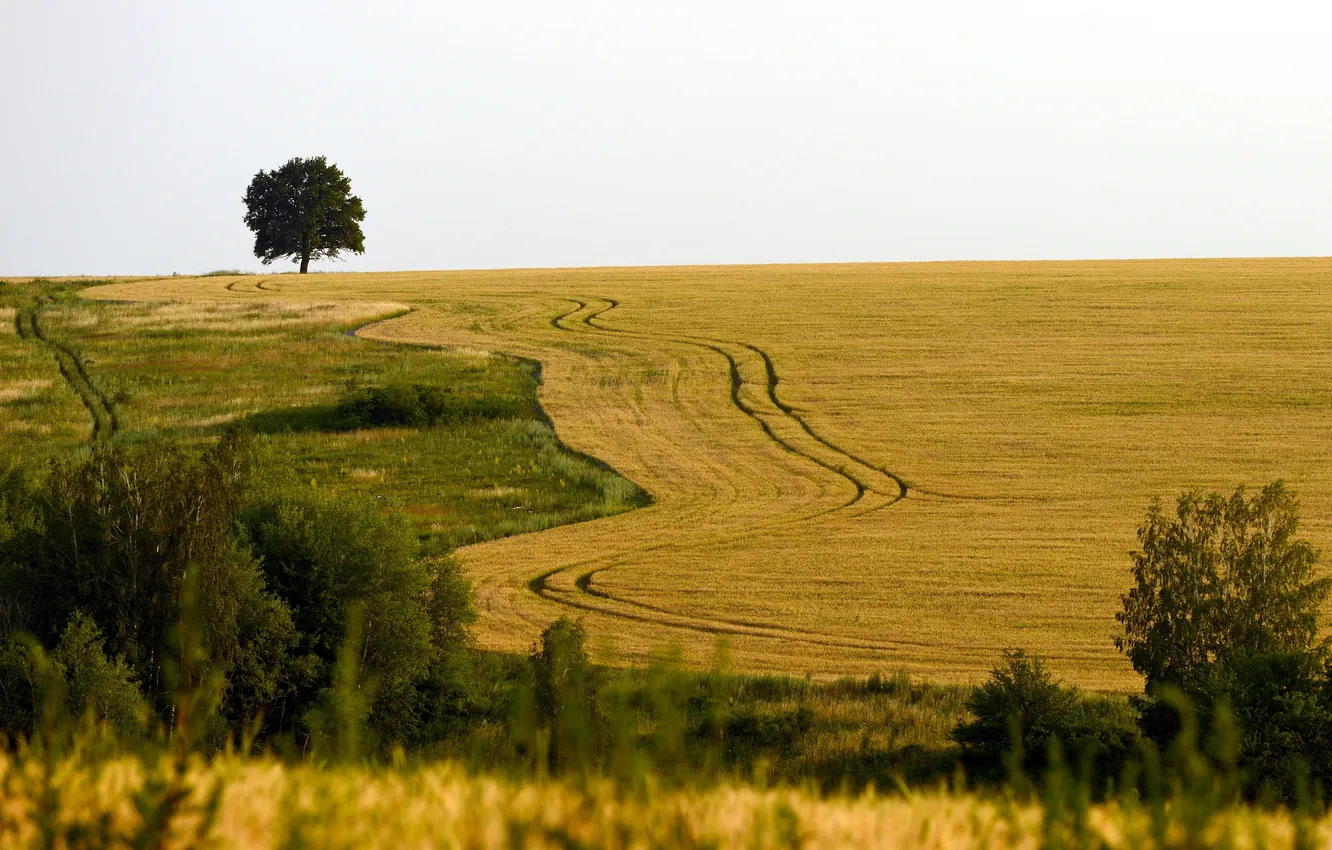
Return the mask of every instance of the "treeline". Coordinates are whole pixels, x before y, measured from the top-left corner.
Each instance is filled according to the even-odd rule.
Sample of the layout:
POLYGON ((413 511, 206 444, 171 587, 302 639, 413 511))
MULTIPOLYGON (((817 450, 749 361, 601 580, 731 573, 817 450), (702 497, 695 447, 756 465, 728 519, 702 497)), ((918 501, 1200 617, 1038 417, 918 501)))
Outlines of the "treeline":
POLYGON ((59 685, 72 712, 89 707, 129 738, 147 735, 159 724, 170 730, 178 691, 212 688, 216 693, 205 736, 215 744, 239 730, 258 726, 260 740, 306 750, 325 729, 339 649, 360 617, 357 655, 364 678, 374 686, 364 717, 373 740, 414 743, 429 735, 459 685, 456 659, 467 647, 471 592, 452 559, 423 549, 406 523, 366 502, 343 499, 259 474, 249 437, 234 431, 204 452, 165 442, 95 447, 86 459, 56 462, 39 474, 13 465, 0 469, 0 625, 0 726, 13 735, 32 732, 44 690, 59 685))

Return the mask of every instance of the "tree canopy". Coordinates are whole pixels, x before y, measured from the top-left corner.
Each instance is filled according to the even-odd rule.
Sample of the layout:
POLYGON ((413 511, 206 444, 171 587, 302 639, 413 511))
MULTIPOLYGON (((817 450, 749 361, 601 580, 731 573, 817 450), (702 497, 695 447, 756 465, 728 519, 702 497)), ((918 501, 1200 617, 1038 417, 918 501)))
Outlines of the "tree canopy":
POLYGON ((466 690, 468 673, 456 656, 470 644, 471 592, 455 561, 440 555, 419 559, 420 543, 406 522, 367 499, 317 493, 260 468, 250 436, 233 430, 204 451, 168 440, 98 445, 86 457, 53 462, 43 475, 30 475, 0 453, 0 731, 30 733, 48 693, 61 692, 72 714, 87 706, 125 733, 143 733, 148 715, 173 725, 178 688, 215 686, 217 701, 204 718, 213 741, 244 729, 305 740, 328 727, 329 705, 336 704, 340 650, 356 645, 355 688, 368 713, 363 720, 375 746, 419 741, 430 729, 446 728, 453 705, 442 698, 466 690), (32 646, 48 649, 39 664, 32 646), (365 612, 353 629, 352 611, 365 612))
POLYGON ((1242 486, 1228 497, 1220 493, 1189 492, 1180 496, 1173 514, 1154 501, 1139 532, 1142 549, 1132 554, 1135 585, 1123 598, 1123 611, 1116 615, 1125 632, 1116 642, 1146 681, 1149 692, 1162 684, 1193 690, 1212 674, 1215 665, 1240 656, 1310 651, 1316 646, 1318 610, 1332 589, 1332 580, 1315 576, 1318 553, 1308 542, 1296 537, 1299 521, 1297 499, 1279 481, 1250 496, 1242 486))
POLYGON ((255 254, 266 265, 279 258, 290 257, 300 264, 300 273, 306 273, 311 259, 336 259, 343 250, 364 254, 364 238, 360 226, 366 215, 361 199, 351 194, 350 181, 337 166, 320 157, 294 158, 271 172, 259 171, 250 183, 244 198, 247 209, 244 221, 255 234, 255 254))

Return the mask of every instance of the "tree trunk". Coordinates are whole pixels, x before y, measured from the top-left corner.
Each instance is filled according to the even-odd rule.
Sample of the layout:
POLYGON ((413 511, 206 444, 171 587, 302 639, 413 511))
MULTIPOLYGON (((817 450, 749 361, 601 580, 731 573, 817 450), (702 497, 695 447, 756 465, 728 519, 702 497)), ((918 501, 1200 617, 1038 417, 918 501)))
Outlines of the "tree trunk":
POLYGON ((308 253, 303 253, 301 258, 300 273, 304 274, 308 272, 308 268, 310 257, 308 253))

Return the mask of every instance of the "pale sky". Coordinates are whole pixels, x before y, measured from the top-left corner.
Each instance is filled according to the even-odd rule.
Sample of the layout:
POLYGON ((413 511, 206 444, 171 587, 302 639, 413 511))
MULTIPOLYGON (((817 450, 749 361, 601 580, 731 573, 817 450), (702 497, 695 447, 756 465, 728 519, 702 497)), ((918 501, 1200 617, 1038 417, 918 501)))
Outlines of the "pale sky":
POLYGON ((324 155, 342 167, 366 205, 366 255, 314 269, 369 270, 647 264, 1332 254, 1332 6, 1324 2, 991 2, 659 2, 569 0, 441 2, 0 0, 0 275, 197 273, 219 268, 259 269, 240 198, 253 174, 297 156, 324 155))

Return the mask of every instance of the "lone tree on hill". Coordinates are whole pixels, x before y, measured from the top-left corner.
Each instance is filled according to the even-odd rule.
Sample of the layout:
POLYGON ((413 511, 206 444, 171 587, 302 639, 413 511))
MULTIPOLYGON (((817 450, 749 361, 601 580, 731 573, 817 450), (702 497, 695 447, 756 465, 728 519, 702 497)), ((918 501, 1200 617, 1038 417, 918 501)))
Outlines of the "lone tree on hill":
POLYGON ((247 209, 245 224, 256 233, 254 253, 266 265, 279 258, 290 257, 300 262, 300 273, 307 273, 310 259, 337 258, 342 250, 364 253, 364 238, 359 224, 366 215, 361 199, 350 194, 350 182, 340 169, 321 156, 307 159, 295 158, 271 172, 259 171, 250 183, 244 198, 247 209))

